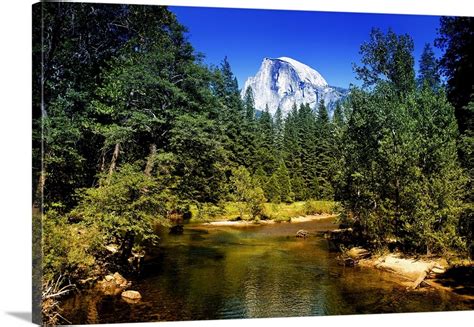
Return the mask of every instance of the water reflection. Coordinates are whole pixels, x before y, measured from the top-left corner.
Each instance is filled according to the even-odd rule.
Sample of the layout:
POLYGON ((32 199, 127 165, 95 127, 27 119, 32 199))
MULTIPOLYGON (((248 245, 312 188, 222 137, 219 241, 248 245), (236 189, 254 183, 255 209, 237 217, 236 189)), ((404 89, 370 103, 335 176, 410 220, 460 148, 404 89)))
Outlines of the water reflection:
POLYGON ((91 294, 81 294, 66 302, 64 315, 74 323, 98 322, 102 323, 115 322, 218 319, 231 318, 300 316, 369 313, 453 310, 472 309, 472 304, 466 303, 449 293, 431 290, 407 292, 392 280, 390 274, 368 269, 342 267, 337 264, 334 254, 329 252, 324 239, 314 237, 306 240, 296 239, 294 235, 298 229, 304 228, 314 233, 332 227, 330 221, 318 221, 301 224, 285 224, 242 228, 189 226, 183 236, 163 236, 163 245, 156 259, 146 265, 141 279, 132 286, 142 294, 142 301, 136 304, 128 304, 119 297, 101 297, 91 294))

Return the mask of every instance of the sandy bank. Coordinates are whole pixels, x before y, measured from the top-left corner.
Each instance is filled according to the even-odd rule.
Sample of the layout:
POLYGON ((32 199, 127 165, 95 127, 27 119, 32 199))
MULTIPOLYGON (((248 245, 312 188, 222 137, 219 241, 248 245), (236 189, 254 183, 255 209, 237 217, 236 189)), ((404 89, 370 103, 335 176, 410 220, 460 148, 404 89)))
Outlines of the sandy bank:
POLYGON ((236 221, 216 221, 202 224, 204 225, 221 226, 235 226, 240 227, 259 225, 263 225, 279 223, 298 223, 324 219, 333 218, 337 217, 337 215, 325 214, 319 215, 311 215, 291 218, 291 221, 287 222, 288 221, 261 220, 257 222, 253 221, 242 221, 244 220, 236 221))
POLYGON ((430 275, 439 274, 445 272, 446 268, 441 259, 434 259, 430 260, 426 259, 405 258, 398 254, 391 253, 391 254, 384 255, 376 258, 368 258, 359 260, 358 264, 361 266, 372 267, 399 275, 401 277, 407 281, 404 284, 408 287, 415 288, 419 286, 422 281, 430 275))
POLYGON ((470 278, 465 276, 457 276, 453 278, 453 272, 459 269, 466 270, 472 269, 472 267, 451 267, 444 258, 422 258, 406 257, 399 253, 391 253, 378 256, 372 256, 365 250, 361 248, 353 248, 345 253, 346 258, 349 257, 359 266, 373 268, 389 272, 398 277, 397 282, 408 289, 416 289, 420 288, 431 287, 457 293, 460 296, 470 301, 474 300, 474 294, 472 290, 470 278))

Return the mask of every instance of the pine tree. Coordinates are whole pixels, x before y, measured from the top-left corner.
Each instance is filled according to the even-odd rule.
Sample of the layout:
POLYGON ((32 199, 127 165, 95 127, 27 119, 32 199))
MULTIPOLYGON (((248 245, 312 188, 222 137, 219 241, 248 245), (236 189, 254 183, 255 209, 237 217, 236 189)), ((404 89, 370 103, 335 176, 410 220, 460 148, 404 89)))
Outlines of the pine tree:
POLYGON ((276 111, 274 116, 275 138, 275 147, 278 154, 277 154, 279 159, 283 158, 282 157, 283 144, 284 132, 284 122, 281 108, 279 105, 276 111))
POLYGON ((298 142, 300 145, 300 152, 299 154, 302 166, 301 177, 303 179, 304 187, 304 199, 316 198, 318 189, 316 172, 318 163, 314 160, 316 157, 316 141, 317 134, 316 119, 312 110, 308 104, 302 104, 299 109, 297 118, 298 132, 298 142))
POLYGON ((273 203, 279 203, 282 201, 281 196, 282 192, 280 188, 280 184, 278 178, 274 172, 268 179, 266 184, 265 187, 265 195, 268 200, 273 203))
POLYGON ((334 193, 330 181, 331 180, 330 171, 333 160, 333 155, 331 152, 333 143, 331 132, 331 127, 328 112, 323 100, 321 99, 318 107, 318 111, 316 120, 317 136, 317 140, 315 145, 316 151, 316 160, 317 164, 315 170, 316 174, 315 185, 317 187, 315 195, 316 198, 325 199, 332 199, 334 193))
POLYGON ((273 120, 267 106, 264 111, 259 118, 257 122, 257 141, 256 139, 257 149, 254 159, 254 164, 258 167, 262 167, 265 172, 267 176, 272 176, 271 175, 276 168, 276 157, 274 143, 274 129, 273 120))
POLYGON ((244 106, 246 113, 246 118, 248 122, 251 122, 255 120, 255 107, 253 91, 251 87, 248 87, 245 92, 244 99, 243 97, 244 106))
POLYGON ((279 197, 280 201, 281 201, 289 203, 293 201, 293 197, 292 193, 290 176, 288 170, 285 165, 283 161, 280 161, 280 163, 277 169, 274 174, 278 183, 279 187, 279 197))
POLYGON ((176 119, 170 132, 170 145, 168 150, 181 159, 175 163, 175 171, 176 175, 180 176, 180 181, 176 186, 176 190, 179 194, 181 198, 190 201, 206 203, 207 202, 216 203, 223 199, 225 194, 226 172, 226 167, 228 166, 227 153, 224 149, 221 143, 221 139, 215 121, 210 120, 204 114, 193 114, 195 115, 184 114, 176 119))
MULTIPOLYGON (((95 87, 101 80, 102 69, 136 32, 146 32, 132 21, 127 30, 116 30, 109 23, 113 20, 119 24, 127 20, 127 13, 122 7, 97 4, 42 3, 33 10, 34 20, 40 22, 33 29, 33 123, 33 176, 33 202, 36 207, 42 199, 45 203, 60 202, 71 208, 76 202, 74 198, 75 188, 88 187, 94 183, 99 152, 94 147, 100 146, 102 140, 96 137, 92 128, 93 120, 87 114, 87 106, 94 97, 95 87), (45 133, 38 133, 43 129, 45 133)), ((166 14, 166 10, 156 10, 155 15, 161 17, 166 14)), ((175 23, 170 18, 169 23, 175 23)))
POLYGON ((223 100, 225 106, 228 110, 237 112, 242 109, 239 92, 237 80, 232 71, 231 66, 226 55, 221 63, 218 73, 220 73, 220 80, 217 85, 216 90, 217 96, 223 100))
POLYGON ((419 75, 417 79, 418 87, 421 88, 425 85, 435 90, 439 88, 441 83, 440 79, 440 75, 438 71, 438 66, 431 44, 427 43, 424 48, 420 59, 419 66, 419 75))
MULTIPOLYGON (((474 255, 474 193, 469 190, 473 190, 474 180, 474 121, 472 118, 467 124, 465 132, 461 135, 458 147, 458 151, 460 150, 461 165, 466 171, 468 178, 465 189, 466 189, 466 195, 464 201, 464 209, 460 219, 460 234, 466 238, 466 241, 471 257, 474 255)), ((474 114, 474 93, 469 103, 465 109, 474 114)))
POLYGON ((344 114, 344 110, 341 103, 337 103, 333 115, 330 125, 331 151, 330 149, 331 157, 331 162, 328 173, 329 175, 329 180, 334 191, 334 196, 335 200, 340 200, 340 191, 342 187, 340 183, 344 169, 344 158, 343 154, 344 142, 343 137, 347 127, 347 123, 344 114))
POLYGON ((282 153, 285 165, 288 169, 291 180, 291 188, 292 192, 291 197, 298 201, 306 198, 306 187, 302 178, 303 170, 300 156, 301 152, 301 146, 299 140, 298 110, 298 109, 295 103, 285 119, 283 131, 283 149, 282 153))
POLYGON ((337 103, 335 108, 334 111, 332 121, 333 125, 339 128, 341 128, 344 124, 344 115, 342 105, 339 103, 337 103))
POLYGON ((230 161, 242 166, 249 167, 252 153, 248 147, 243 136, 244 135, 246 112, 242 101, 240 97, 237 80, 233 73, 227 57, 225 57, 220 66, 215 72, 214 82, 212 87, 221 107, 219 114, 219 118, 224 134, 227 139, 224 143, 226 149, 229 153, 229 157, 230 161))

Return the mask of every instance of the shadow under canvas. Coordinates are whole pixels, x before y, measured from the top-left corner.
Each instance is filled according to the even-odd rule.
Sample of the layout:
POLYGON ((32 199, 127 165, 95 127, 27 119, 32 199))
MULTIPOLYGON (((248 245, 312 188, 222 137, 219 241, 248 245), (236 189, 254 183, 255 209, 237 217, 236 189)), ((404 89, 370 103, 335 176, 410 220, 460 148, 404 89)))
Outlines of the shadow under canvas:
POLYGON ((23 312, 19 311, 21 312, 5 312, 9 315, 17 318, 24 321, 31 322, 32 320, 32 313, 30 312, 23 312))

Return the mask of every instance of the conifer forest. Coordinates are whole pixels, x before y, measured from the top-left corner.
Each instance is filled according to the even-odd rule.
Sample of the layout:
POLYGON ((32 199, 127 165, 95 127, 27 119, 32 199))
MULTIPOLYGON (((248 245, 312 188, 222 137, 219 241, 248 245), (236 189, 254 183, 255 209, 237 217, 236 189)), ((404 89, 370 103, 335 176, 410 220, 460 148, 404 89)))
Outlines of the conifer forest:
POLYGON ((43 3, 33 11, 33 215, 34 241, 42 243, 33 260, 41 273, 40 294, 44 319, 50 323, 64 323, 68 321, 58 308, 64 293, 80 286, 84 280, 97 280, 110 273, 118 272, 132 279, 137 270, 134 260, 158 251, 165 241, 158 231, 164 229, 180 234, 193 224, 232 221, 260 225, 271 221, 285 223, 298 216, 329 215, 340 230, 351 231, 350 240, 341 250, 357 245, 371 252, 396 251, 408 256, 448 258, 449 262, 470 262, 474 251, 473 237, 474 229, 473 207, 474 19, 465 17, 440 17, 437 37, 424 47, 421 57, 416 60, 412 36, 374 27, 359 48, 360 60, 349 73, 360 81, 359 86, 351 85, 347 95, 331 109, 321 100, 315 109, 306 104, 294 105, 289 113, 256 109, 252 87, 243 93, 227 56, 214 65, 204 64, 205 54, 198 53, 189 41, 188 30, 167 7, 157 6, 63 3, 43 3))

